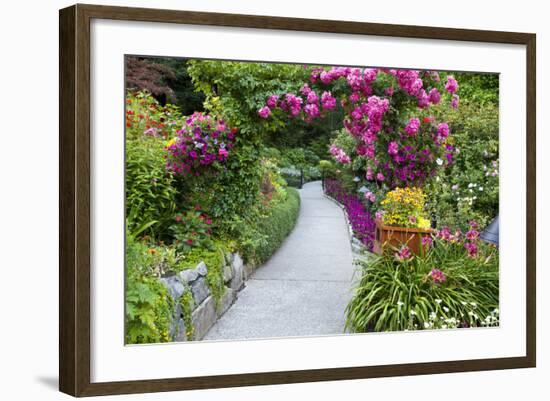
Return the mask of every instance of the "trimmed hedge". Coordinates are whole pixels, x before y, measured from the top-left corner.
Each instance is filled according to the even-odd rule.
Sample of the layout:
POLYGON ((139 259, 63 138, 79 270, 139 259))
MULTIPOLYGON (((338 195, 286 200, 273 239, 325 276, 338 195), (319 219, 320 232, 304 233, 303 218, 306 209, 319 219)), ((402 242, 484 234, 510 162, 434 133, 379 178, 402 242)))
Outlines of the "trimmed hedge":
POLYGON ((259 221, 257 228, 258 232, 266 237, 266 241, 262 241, 262 243, 256 250, 256 258, 259 264, 263 263, 269 259, 281 245, 284 240, 290 233, 296 224, 300 209, 300 197, 298 191, 293 188, 287 188, 287 199, 283 202, 275 206, 270 214, 259 221))

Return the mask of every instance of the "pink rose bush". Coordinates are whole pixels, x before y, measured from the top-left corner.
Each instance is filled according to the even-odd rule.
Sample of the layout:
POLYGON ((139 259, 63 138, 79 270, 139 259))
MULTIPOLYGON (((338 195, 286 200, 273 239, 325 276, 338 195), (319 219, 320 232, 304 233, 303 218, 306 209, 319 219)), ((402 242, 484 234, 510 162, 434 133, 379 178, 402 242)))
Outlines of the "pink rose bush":
POLYGON ((166 169, 176 174, 198 176, 205 172, 208 168, 217 164, 224 163, 227 159, 231 150, 234 146, 236 130, 228 127, 223 120, 215 120, 211 116, 196 112, 185 121, 185 124, 167 144, 166 169))
POLYGON ((392 188, 399 186, 421 186, 427 180, 435 175, 437 169, 453 163, 454 149, 448 140, 451 130, 446 122, 437 122, 429 113, 430 107, 441 103, 444 95, 452 99, 439 107, 458 107, 458 83, 454 77, 448 74, 444 85, 436 71, 407 70, 376 68, 331 67, 312 69, 309 79, 297 93, 275 94, 267 98, 266 105, 259 109, 258 114, 263 119, 286 115, 292 118, 301 118, 306 122, 325 117, 334 110, 342 109, 344 113, 343 125, 347 133, 354 138, 356 151, 345 156, 331 147, 330 151, 338 162, 345 164, 352 162, 354 157, 363 159, 367 180, 392 188))

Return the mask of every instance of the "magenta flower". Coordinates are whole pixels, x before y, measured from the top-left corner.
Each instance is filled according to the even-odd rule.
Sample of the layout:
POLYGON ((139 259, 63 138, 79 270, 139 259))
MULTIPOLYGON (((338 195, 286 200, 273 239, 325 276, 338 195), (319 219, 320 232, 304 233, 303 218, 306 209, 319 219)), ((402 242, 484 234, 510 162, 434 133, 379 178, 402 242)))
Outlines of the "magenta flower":
POLYGON ((373 203, 376 201, 376 196, 370 191, 369 191, 365 193, 365 198, 369 201, 373 203))
POLYGON ((441 100, 441 96, 437 88, 432 88, 429 93, 429 99, 432 104, 439 104, 440 100, 441 100))
POLYGON ((397 142, 393 141, 389 143, 388 148, 388 154, 392 155, 396 155, 398 152, 398 146, 397 142))
POLYGON ((466 233, 465 235, 468 240, 472 241, 476 240, 479 236, 479 232, 477 230, 473 229, 472 229, 467 232, 466 233))
POLYGON ((420 120, 417 118, 411 118, 405 127, 405 131, 406 131, 408 135, 412 136, 416 134, 419 130, 420 126, 420 120))
POLYGON ((227 150, 223 148, 220 148, 218 152, 219 156, 222 156, 223 158, 227 158, 228 154, 229 154, 227 150))
POLYGON ((271 109, 273 109, 277 107, 277 103, 279 98, 279 96, 275 95, 271 95, 270 97, 269 95, 267 102, 266 101, 267 106, 271 109))
POLYGON ((438 126, 438 135, 443 138, 447 138, 449 134, 449 127, 447 123, 440 123, 438 126))
POLYGON ((445 85, 445 89, 450 93, 453 94, 457 92, 458 88, 458 83, 455 78, 451 75, 450 74, 447 78, 447 81, 445 85))
POLYGON ((429 236, 423 236, 421 240, 422 244, 424 247, 428 247, 432 245, 433 241, 432 237, 428 235, 429 236))
POLYGON ((321 101, 323 109, 327 110, 331 110, 335 108, 336 106, 336 100, 332 95, 330 91, 324 91, 321 97, 321 101))
POLYGON ((430 104, 430 99, 428 95, 424 89, 421 89, 419 92, 418 96, 417 94, 418 107, 422 109, 427 108, 430 104))
POLYGON ((379 173, 381 172, 377 173, 376 178, 378 181, 383 182, 385 180, 385 176, 381 173, 379 173))
POLYGON ((393 86, 391 86, 384 89, 384 91, 385 95, 390 97, 393 96, 394 92, 394 90, 393 86))
POLYGON ((304 108, 304 112, 309 116, 312 118, 315 118, 320 116, 320 113, 319 108, 317 104, 313 103, 314 104, 307 104, 304 108))
POLYGON ((433 268, 429 274, 435 284, 440 284, 446 281, 446 276, 441 270, 434 268, 434 270, 433 268))
POLYGON ((477 245, 474 243, 466 242, 464 245, 464 246, 468 252, 468 256, 471 258, 475 258, 477 257, 478 249, 477 245))
POLYGON ((412 255, 410 250, 407 245, 403 245, 398 252, 395 252, 395 257, 397 260, 402 262, 403 261, 410 259, 412 255))
POLYGON ((316 104, 318 101, 318 97, 316 93, 312 90, 310 90, 310 91, 307 95, 307 103, 312 104, 316 104))
POLYGON ((457 109, 459 105, 459 96, 455 94, 454 94, 451 101, 451 106, 452 108, 457 109))
POLYGON ((365 178, 370 181, 372 181, 374 179, 374 175, 373 171, 371 167, 368 167, 366 173, 365 178))
POLYGON ((267 106, 263 106, 258 112, 258 114, 261 118, 266 119, 270 116, 271 112, 271 109, 267 106))

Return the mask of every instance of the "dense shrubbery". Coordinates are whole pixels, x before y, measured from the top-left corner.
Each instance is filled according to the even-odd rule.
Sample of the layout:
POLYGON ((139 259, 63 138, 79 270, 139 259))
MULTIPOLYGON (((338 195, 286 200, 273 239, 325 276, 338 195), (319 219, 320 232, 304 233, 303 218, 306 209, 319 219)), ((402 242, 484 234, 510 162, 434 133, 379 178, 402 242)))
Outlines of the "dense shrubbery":
POLYGON ((259 220, 257 226, 257 233, 264 238, 254 251, 254 258, 257 263, 262 263, 268 260, 272 255, 281 245, 284 240, 294 227, 297 220, 300 208, 300 198, 298 192, 292 188, 287 188, 287 198, 272 208, 270 212, 259 220))
MULTIPOLYGON (((129 92, 127 96, 126 127, 126 209, 128 235, 127 250, 127 265, 126 318, 128 343, 170 342, 169 322, 174 310, 174 302, 183 302, 182 310, 189 306, 187 300, 171 300, 158 278, 167 273, 195 267, 202 260, 208 265, 207 283, 214 300, 219 303, 224 292, 222 264, 225 252, 239 251, 249 263, 263 263, 278 248, 295 224, 299 209, 299 197, 293 189, 286 190, 278 165, 273 162, 280 158, 271 157, 252 141, 241 141, 238 130, 229 126, 221 119, 198 113, 186 118, 172 105, 162 105, 146 92, 129 92)), ((289 157, 300 157, 290 152, 289 157)), ((193 336, 190 325, 188 336, 193 336)))

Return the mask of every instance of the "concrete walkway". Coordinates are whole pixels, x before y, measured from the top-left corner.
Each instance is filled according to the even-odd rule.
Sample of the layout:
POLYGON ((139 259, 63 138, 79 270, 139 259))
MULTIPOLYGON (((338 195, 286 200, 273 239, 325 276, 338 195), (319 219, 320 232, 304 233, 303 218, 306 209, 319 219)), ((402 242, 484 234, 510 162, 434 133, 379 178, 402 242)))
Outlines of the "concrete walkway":
POLYGON ((221 340, 341 334, 344 332, 345 308, 351 296, 351 282, 354 270, 346 221, 341 209, 323 196, 320 182, 306 183, 301 191, 301 209, 296 227, 280 248, 267 263, 257 269, 253 276, 247 281, 236 302, 209 331, 204 340, 221 340))

